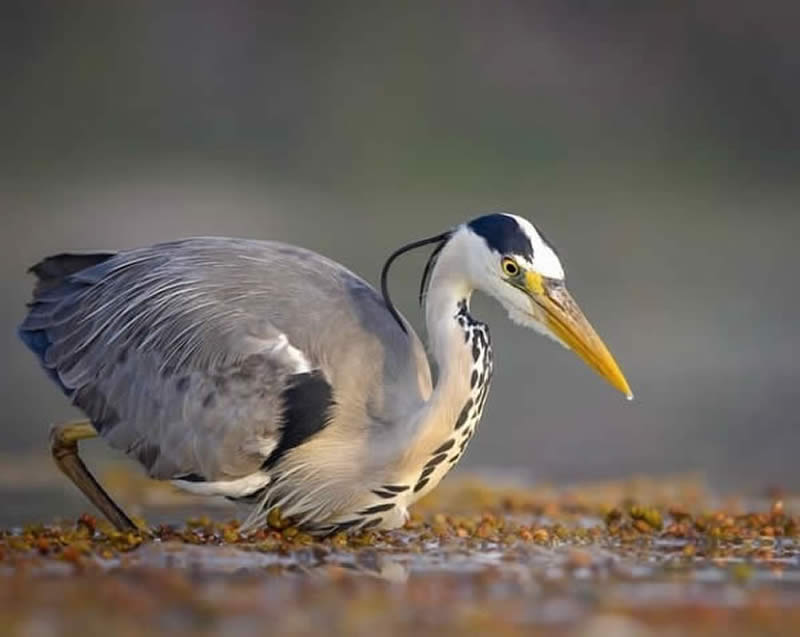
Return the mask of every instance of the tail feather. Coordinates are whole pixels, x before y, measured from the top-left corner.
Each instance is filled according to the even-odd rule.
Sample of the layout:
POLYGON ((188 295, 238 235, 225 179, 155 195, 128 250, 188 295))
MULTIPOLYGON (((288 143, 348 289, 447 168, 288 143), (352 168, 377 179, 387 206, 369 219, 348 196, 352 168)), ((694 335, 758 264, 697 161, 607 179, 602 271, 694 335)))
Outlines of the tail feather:
POLYGON ((31 267, 29 271, 37 277, 37 283, 33 293, 35 297, 62 284, 67 277, 112 258, 115 253, 100 253, 76 254, 65 253, 48 257, 31 267))
POLYGON ((34 327, 30 324, 38 322, 30 316, 39 308, 44 309, 51 302, 68 295, 74 285, 68 278, 73 275, 104 262, 113 257, 115 253, 93 253, 89 254, 63 254, 47 257, 28 270, 38 278, 33 293, 33 301, 29 304, 30 312, 18 329, 18 334, 23 343, 38 357, 49 376, 60 385, 68 395, 71 391, 62 383, 56 371, 46 366, 44 361, 48 350, 52 343, 47 333, 46 327, 40 326, 34 327))

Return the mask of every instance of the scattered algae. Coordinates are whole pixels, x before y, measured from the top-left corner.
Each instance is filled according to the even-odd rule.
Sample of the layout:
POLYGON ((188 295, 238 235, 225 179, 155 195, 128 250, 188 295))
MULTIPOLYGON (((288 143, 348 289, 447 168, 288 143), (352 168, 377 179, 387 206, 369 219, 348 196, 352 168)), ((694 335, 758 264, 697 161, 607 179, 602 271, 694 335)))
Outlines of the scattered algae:
POLYGON ((317 634, 492 632, 498 634, 519 634, 534 631, 596 634, 590 631, 628 626, 630 634, 707 634, 790 633, 800 626, 800 522, 795 501, 785 495, 764 500, 717 500, 695 479, 640 480, 564 489, 499 486, 476 479, 449 480, 415 508, 405 528, 390 532, 341 533, 322 539, 310 536, 275 509, 262 529, 243 529, 227 510, 190 518, 179 524, 159 524, 149 533, 121 533, 87 513, 74 520, 0 530, 0 622, 10 634, 27 634, 46 617, 48 631, 63 634, 134 634, 146 621, 149 633, 218 634, 254 632, 317 634))

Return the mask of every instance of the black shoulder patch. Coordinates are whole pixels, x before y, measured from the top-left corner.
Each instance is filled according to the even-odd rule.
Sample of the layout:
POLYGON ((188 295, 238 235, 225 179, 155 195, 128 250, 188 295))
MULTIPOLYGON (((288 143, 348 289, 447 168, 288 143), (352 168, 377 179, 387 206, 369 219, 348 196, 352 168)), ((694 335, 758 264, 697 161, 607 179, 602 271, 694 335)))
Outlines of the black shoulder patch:
POLYGON ((281 396, 284 407, 280 441, 261 467, 268 469, 273 467, 285 453, 304 442, 327 426, 332 416, 332 409, 335 404, 333 397, 332 388, 320 370, 315 370, 291 376, 281 396))
POLYGON ((500 213, 495 213, 479 217, 469 222, 468 227, 474 232, 484 238, 490 248, 500 254, 520 254, 529 260, 533 259, 533 249, 529 238, 513 217, 500 213))

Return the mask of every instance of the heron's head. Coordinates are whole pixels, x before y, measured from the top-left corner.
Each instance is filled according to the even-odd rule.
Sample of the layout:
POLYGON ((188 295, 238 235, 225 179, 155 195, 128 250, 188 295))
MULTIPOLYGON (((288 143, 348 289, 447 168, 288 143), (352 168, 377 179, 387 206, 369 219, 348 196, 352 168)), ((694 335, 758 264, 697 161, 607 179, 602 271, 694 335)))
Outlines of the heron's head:
POLYGON ((564 269, 555 251, 540 232, 526 219, 510 214, 498 213, 481 216, 455 229, 447 242, 457 251, 473 287, 495 298, 507 309, 512 320, 547 335, 574 352, 613 386, 630 398, 632 393, 624 376, 615 360, 566 288, 564 269))

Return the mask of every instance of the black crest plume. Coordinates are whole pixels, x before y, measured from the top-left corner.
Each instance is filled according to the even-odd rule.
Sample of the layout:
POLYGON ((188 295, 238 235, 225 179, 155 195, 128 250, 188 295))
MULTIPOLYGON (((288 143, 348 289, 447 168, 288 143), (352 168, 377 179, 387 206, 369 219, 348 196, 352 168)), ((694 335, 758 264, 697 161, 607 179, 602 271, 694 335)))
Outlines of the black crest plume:
POLYGON ((421 284, 420 293, 420 302, 422 302, 424 290, 437 256, 452 234, 452 229, 432 237, 415 241, 407 244, 394 251, 387 259, 382 269, 381 276, 381 291, 385 302, 390 312, 405 333, 407 332, 406 328, 390 297, 388 289, 388 275, 390 267, 396 258, 405 253, 417 248, 436 243, 439 244, 432 253, 425 267, 421 284))

